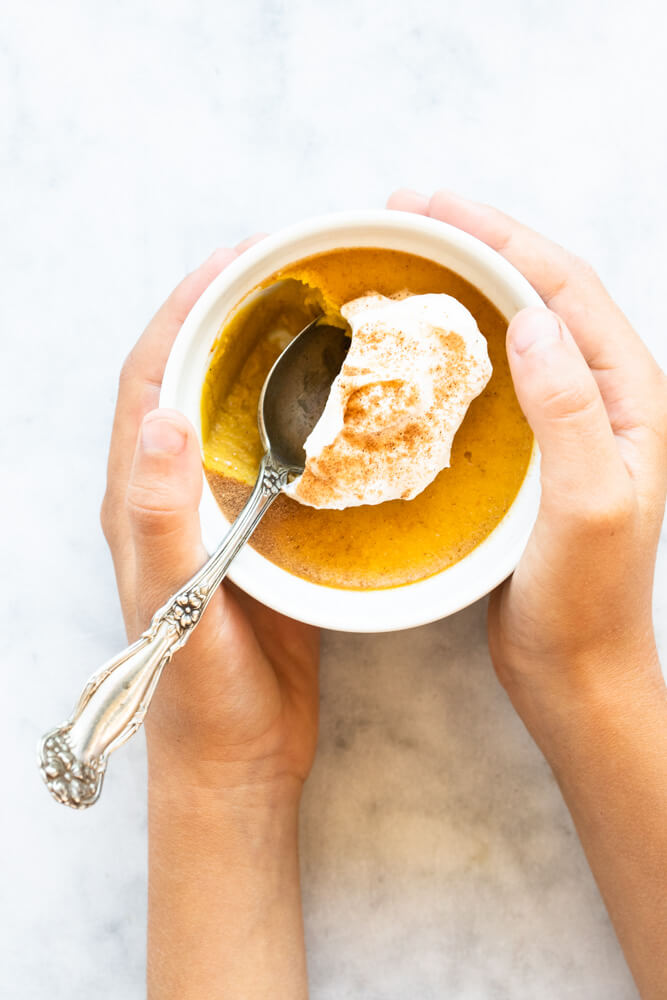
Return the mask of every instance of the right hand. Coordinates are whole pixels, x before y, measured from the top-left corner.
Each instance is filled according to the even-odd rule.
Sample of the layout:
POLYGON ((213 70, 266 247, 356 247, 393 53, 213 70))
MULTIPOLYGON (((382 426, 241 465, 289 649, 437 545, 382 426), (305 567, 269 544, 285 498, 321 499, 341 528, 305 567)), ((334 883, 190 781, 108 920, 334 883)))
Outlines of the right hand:
POLYGON ((409 191, 398 191, 389 200, 388 207, 432 216, 472 234, 502 254, 532 283, 551 311, 527 309, 511 320, 507 335, 507 353, 519 402, 535 434, 542 453, 542 496, 538 519, 525 552, 513 576, 492 595, 489 610, 489 645, 496 672, 521 710, 538 693, 607 689, 635 682, 664 690, 655 648, 651 613, 653 573, 667 490, 667 382, 658 365, 587 264, 497 210, 440 191, 430 199, 409 191))

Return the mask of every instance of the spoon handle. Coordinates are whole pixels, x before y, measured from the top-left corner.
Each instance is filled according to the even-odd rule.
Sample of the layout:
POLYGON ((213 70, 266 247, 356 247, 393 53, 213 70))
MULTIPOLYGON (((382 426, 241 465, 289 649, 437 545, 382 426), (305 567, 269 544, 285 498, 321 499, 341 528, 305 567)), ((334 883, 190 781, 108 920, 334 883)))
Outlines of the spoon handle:
POLYGON ((40 770, 50 792, 57 801, 76 809, 88 808, 99 797, 109 754, 132 736, 141 726, 163 668, 177 650, 187 642, 215 591, 225 576, 230 564, 253 532, 266 511, 287 481, 289 470, 278 464, 268 452, 263 458, 255 487, 246 505, 215 552, 199 571, 155 614, 148 628, 137 641, 109 661, 89 679, 70 718, 62 725, 50 731, 42 738, 39 748, 40 770))

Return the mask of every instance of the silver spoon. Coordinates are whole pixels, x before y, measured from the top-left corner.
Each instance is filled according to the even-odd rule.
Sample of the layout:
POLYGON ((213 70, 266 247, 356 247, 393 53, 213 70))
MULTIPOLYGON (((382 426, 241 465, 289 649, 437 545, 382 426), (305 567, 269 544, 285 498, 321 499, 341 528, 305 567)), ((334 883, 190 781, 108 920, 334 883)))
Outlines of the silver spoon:
POLYGON ((148 628, 137 641, 107 663, 89 679, 68 721, 44 735, 39 748, 40 770, 49 790, 57 801, 76 809, 89 808, 99 797, 109 754, 123 744, 140 728, 164 666, 188 640, 232 562, 283 487, 294 476, 303 472, 305 462, 304 443, 323 411, 332 382, 341 368, 349 343, 343 330, 321 323, 317 318, 296 336, 278 358, 264 383, 258 406, 259 431, 265 452, 254 489, 247 503, 211 558, 154 616, 148 628))

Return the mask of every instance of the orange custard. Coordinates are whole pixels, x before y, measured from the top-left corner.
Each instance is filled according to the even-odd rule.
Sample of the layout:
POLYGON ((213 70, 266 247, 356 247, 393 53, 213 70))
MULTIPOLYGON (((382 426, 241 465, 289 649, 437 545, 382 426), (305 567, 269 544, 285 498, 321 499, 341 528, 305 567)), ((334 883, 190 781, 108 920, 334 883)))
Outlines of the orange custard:
POLYGON ((203 389, 201 406, 205 472, 215 498, 228 521, 237 516, 254 486, 262 452, 257 425, 257 407, 262 384, 278 354, 312 317, 324 311, 329 322, 345 325, 337 310, 346 302, 372 291, 388 296, 407 290, 414 295, 441 291, 457 298, 470 310, 487 342, 494 374, 483 392, 472 403, 453 443, 451 462, 417 498, 338 510, 313 510, 281 494, 269 510, 250 542, 260 553, 288 571, 313 582, 348 589, 375 589, 405 585, 435 574, 465 556, 491 532, 509 508, 524 478, 534 440, 514 394, 504 345, 507 321, 480 291, 450 270, 417 255, 376 248, 353 248, 328 252, 299 261, 263 282, 266 289, 280 279, 288 279, 277 290, 251 297, 249 304, 238 309, 220 331, 203 389))

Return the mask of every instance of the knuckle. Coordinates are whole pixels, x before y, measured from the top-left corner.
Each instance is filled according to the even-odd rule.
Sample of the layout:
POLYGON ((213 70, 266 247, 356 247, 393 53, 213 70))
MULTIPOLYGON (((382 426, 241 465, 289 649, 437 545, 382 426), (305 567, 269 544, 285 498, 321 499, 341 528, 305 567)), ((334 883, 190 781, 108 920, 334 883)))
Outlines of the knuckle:
POLYGON ((131 523, 140 531, 158 535, 171 534, 180 521, 179 513, 169 505, 167 495, 157 487, 149 486, 138 483, 132 483, 128 485, 125 500, 125 509, 131 523))
POLYGON ((565 421, 593 416, 598 409, 600 404, 599 398, 594 391, 594 386, 582 382, 578 383, 574 381, 548 390, 543 399, 543 409, 546 416, 552 420, 565 421))
MULTIPOLYGON (((545 296, 545 301, 548 305, 566 294, 570 296, 569 308, 571 312, 578 309, 577 299, 573 297, 572 293, 582 293, 591 289, 591 286, 600 284, 600 280, 592 265, 582 257, 564 250, 562 271, 559 278, 553 285, 545 296)), ((586 311, 585 303, 578 307, 586 311)))

